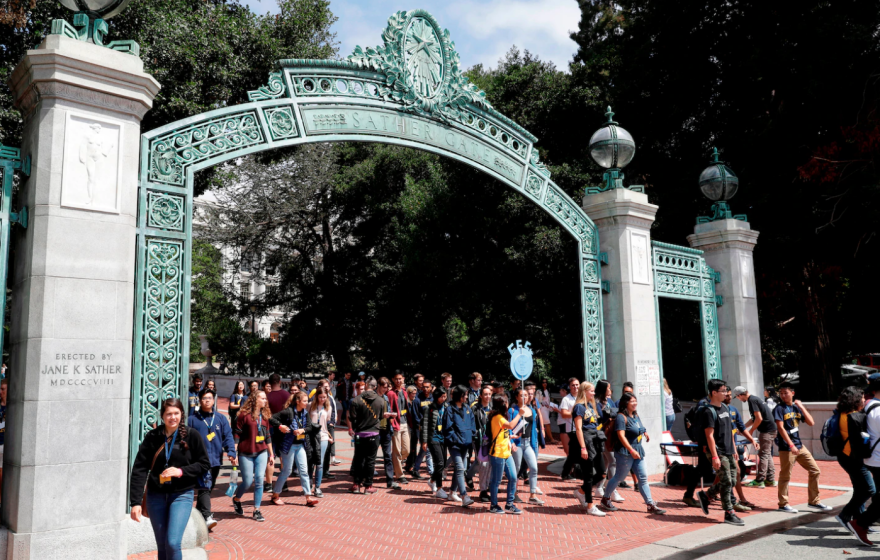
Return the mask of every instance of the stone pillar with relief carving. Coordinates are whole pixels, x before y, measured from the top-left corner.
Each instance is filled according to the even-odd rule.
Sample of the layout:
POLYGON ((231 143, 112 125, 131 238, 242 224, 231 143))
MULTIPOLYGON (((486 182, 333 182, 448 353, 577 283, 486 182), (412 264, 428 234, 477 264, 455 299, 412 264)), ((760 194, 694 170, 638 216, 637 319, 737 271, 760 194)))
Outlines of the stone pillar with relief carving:
POLYGON ((125 558, 125 520, 126 514, 136 232, 140 123, 160 88, 137 56, 60 35, 49 35, 36 49, 29 50, 8 81, 25 124, 21 154, 32 156, 32 174, 21 186, 20 200, 32 210, 30 226, 15 242, 16 266, 12 274, 13 294, 9 395, 4 460, 2 523, 10 530, 7 558, 125 558))
POLYGON ((584 196, 582 207, 596 225, 599 233, 600 251, 607 253, 609 263, 602 267, 602 279, 610 284, 610 292, 603 296, 606 368, 607 376, 612 385, 615 398, 620 398, 623 382, 630 381, 640 390, 638 409, 643 423, 653 438, 646 446, 646 458, 649 474, 663 472, 665 465, 659 449, 659 437, 663 430, 663 400, 658 388, 653 395, 648 388, 648 376, 655 371, 659 379, 659 360, 656 312, 651 261, 651 239, 650 232, 658 207, 649 203, 647 194, 624 188, 615 188, 584 196))
POLYGON ((688 236, 688 242, 693 248, 702 250, 707 264, 720 274, 720 283, 716 284, 716 293, 723 297, 723 305, 717 308, 721 362, 723 378, 732 387, 745 386, 751 394, 763 395, 763 374, 753 253, 760 232, 751 229, 749 222, 737 219, 729 218, 711 221, 695 226, 694 234, 688 236))

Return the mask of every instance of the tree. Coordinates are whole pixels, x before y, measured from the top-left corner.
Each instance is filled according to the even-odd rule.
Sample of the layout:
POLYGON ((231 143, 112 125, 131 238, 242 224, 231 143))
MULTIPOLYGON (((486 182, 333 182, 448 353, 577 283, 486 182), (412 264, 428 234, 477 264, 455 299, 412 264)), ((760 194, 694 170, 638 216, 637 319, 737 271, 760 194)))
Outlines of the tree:
POLYGON ((710 206, 697 190, 696 179, 716 144, 741 179, 741 189, 731 205, 736 212, 745 212, 762 235, 756 251, 762 335, 766 338, 764 368, 771 377, 785 371, 792 351, 803 380, 801 391, 809 398, 833 396, 840 363, 859 350, 851 344, 852 331, 863 331, 863 340, 877 340, 878 328, 865 317, 866 305, 878 303, 871 279, 876 270, 876 244, 866 244, 876 230, 876 219, 850 220, 849 216, 876 215, 876 181, 861 182, 870 193, 840 195, 849 187, 799 171, 831 140, 841 138, 841 127, 865 119, 866 97, 877 71, 879 2, 850 0, 814 3, 744 0, 721 3, 671 3, 654 0, 626 0, 619 2, 581 2, 582 19, 573 39, 580 45, 571 72, 576 83, 598 87, 604 100, 613 105, 619 121, 635 136, 639 152, 627 172, 629 183, 644 183, 653 202, 661 205, 653 236, 666 241, 682 240, 692 230, 696 209, 710 206), (849 207, 846 220, 839 217, 849 207))

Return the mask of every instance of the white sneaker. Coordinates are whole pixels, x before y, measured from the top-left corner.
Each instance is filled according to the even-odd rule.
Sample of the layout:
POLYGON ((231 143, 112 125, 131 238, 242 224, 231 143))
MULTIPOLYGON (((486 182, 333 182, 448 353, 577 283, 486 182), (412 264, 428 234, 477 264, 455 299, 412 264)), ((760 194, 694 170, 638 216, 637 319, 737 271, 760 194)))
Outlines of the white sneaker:
POLYGON ((594 505, 592 505, 592 507, 588 509, 587 513, 593 516, 602 517, 606 516, 606 513, 598 509, 598 507, 594 505))
POLYGON ((611 497, 611 501, 613 502, 620 503, 624 502, 624 498, 619 494, 617 490, 614 490, 611 497))
POLYGON ((437 487, 435 482, 434 481, 430 481, 429 483, 429 487, 432 494, 434 494, 436 493, 438 488, 437 487))
POLYGON ((600 498, 600 499, 604 497, 604 492, 605 488, 604 484, 603 484, 596 487, 595 488, 595 497, 600 498))
POLYGON ((543 495, 544 494, 542 490, 541 489, 536 487, 535 492, 535 494, 539 495, 543 495))
POLYGON ((441 488, 439 489, 438 489, 434 495, 436 498, 446 500, 444 499, 448 499, 448 494, 441 488))
POLYGON ((459 491, 454 491, 456 492, 452 492, 451 497, 452 501, 459 503, 463 502, 462 501, 462 499, 459 495, 459 491))
POLYGON ((332 458, 331 459, 331 464, 334 465, 339 465, 343 462, 335 457, 332 458))
POLYGON ((207 519, 205 520, 207 526, 209 530, 213 529, 218 523, 213 517, 213 515, 209 515, 207 519))
POLYGON ((465 497, 461 499, 461 504, 463 508, 467 508, 468 507, 474 503, 474 500, 472 499, 468 496, 463 496, 465 497))
POLYGON ((582 507, 586 507, 586 496, 580 492, 580 489, 576 489, 573 491, 576 498, 582 507))

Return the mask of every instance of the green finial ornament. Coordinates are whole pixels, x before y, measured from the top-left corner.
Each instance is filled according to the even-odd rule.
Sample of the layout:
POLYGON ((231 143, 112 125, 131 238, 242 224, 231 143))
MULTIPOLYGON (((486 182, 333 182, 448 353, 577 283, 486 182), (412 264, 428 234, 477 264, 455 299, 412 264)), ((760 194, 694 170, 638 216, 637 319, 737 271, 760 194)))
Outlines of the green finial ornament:
POLYGON ((119 14, 125 9, 131 0, 59 0, 65 7, 75 12, 73 21, 73 25, 62 19, 53 20, 50 34, 60 35, 127 53, 139 56, 139 46, 136 42, 127 40, 119 41, 113 41, 105 45, 104 41, 109 30, 106 20, 119 14))
POLYGON ((603 176, 604 185, 600 187, 587 187, 586 194, 593 194, 619 188, 627 188, 636 192, 644 192, 643 186, 636 186, 624 187, 622 169, 633 159, 636 147, 632 135, 613 120, 614 114, 610 105, 605 113, 607 120, 603 127, 594 133, 589 142, 590 155, 598 165, 608 170, 603 176))

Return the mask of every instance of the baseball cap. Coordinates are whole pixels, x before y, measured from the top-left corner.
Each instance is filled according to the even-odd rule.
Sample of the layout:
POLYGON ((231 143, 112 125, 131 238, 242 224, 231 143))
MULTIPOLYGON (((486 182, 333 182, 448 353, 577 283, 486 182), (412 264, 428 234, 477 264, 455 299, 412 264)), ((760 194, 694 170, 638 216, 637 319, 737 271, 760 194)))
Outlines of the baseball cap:
POLYGON ((875 373, 868 376, 867 381, 868 379, 868 389, 873 392, 880 392, 880 373, 875 373))
POLYGON ((733 397, 737 397, 748 392, 746 388, 742 386, 738 386, 733 389, 732 394, 733 397))
POLYGON ((361 371, 363 372, 359 372, 358 376, 365 376, 365 372, 361 371))

